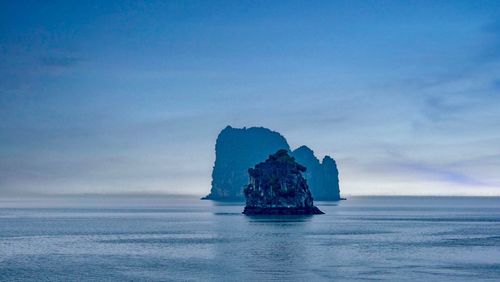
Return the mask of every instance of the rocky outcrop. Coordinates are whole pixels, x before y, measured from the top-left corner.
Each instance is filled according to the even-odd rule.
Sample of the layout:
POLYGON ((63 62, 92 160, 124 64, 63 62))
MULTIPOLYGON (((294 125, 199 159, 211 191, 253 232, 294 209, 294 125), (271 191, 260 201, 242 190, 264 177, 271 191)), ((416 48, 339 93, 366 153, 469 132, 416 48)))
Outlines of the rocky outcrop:
MULTIPOLYGON (((209 199, 223 201, 244 201, 243 189, 248 183, 248 177, 247 170, 256 164, 265 160, 269 155, 274 153, 280 149, 291 150, 285 138, 279 133, 262 127, 240 128, 235 128, 228 126, 221 131, 217 139, 215 147, 216 156, 212 174, 212 182, 210 194, 203 199, 209 199)), ((316 200, 340 200, 338 178, 338 171, 334 160, 330 157, 326 156, 321 163, 314 155, 313 151, 306 146, 302 146, 292 152, 292 156, 296 158, 297 162, 308 168, 304 175, 307 181, 312 193, 316 200)))
POLYGON ((325 156, 321 162, 316 158, 313 151, 306 146, 301 146, 292 152, 292 156, 296 159, 297 162, 307 167, 307 171, 303 174, 310 188, 311 192, 316 200, 323 200, 327 201, 332 200, 340 200, 340 194, 338 172, 337 166, 335 160, 329 156, 325 156))
POLYGON ((289 150, 289 146, 285 138, 278 133, 262 127, 240 128, 234 128, 228 126, 221 131, 217 139, 215 148, 216 154, 216 158, 212 174, 212 185, 210 194, 204 199, 223 200, 231 200, 240 201, 244 200, 243 193, 243 188, 248 182, 248 168, 252 167, 256 164, 264 160, 270 155, 281 149, 289 150))
POLYGON ((289 155, 287 150, 279 150, 265 161, 248 170, 249 178, 249 184, 245 187, 244 192, 246 200, 246 206, 243 213, 248 215, 267 214, 322 214, 323 212, 313 205, 313 198, 306 181, 301 174, 306 171, 307 168, 297 163, 294 158, 289 155))

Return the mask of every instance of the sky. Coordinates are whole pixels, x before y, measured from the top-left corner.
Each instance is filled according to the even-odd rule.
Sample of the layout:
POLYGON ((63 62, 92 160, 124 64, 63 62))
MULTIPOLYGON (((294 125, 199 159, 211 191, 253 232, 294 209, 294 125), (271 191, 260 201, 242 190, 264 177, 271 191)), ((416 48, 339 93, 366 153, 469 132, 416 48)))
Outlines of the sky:
POLYGON ((126 193, 207 195, 210 189, 210 175, 215 157, 214 148, 217 135, 227 125, 238 127, 263 126, 282 133, 293 149, 306 143, 320 159, 325 155, 333 156, 339 165, 342 195, 453 195, 500 196, 500 1, 23 1, 0 1, 0 196, 43 194, 113 194, 126 193))

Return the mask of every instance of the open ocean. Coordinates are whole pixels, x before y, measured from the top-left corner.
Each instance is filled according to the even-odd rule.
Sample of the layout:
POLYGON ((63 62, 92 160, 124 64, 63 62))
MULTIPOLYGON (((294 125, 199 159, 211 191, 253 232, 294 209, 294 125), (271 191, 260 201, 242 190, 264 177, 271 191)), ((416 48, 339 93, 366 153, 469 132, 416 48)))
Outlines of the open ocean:
POLYGON ((317 206, 327 214, 312 216, 250 217, 242 215, 243 204, 217 203, 190 198, 111 197, 107 198, 87 197, 82 199, 68 198, 18 200, 0 199, 0 281, 84 281, 107 280, 124 281, 163 280, 265 281, 269 280, 326 281, 368 280, 415 281, 500 281, 500 198, 446 197, 351 197, 345 202, 316 202, 317 206))

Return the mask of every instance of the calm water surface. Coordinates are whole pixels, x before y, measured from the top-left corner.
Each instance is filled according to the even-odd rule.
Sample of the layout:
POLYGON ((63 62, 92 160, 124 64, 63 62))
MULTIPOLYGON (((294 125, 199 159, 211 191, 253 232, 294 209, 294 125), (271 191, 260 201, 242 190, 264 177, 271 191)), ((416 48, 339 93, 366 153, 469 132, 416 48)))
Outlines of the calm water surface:
POLYGON ((319 281, 326 280, 339 280, 500 281, 500 198, 392 197, 353 197, 337 203, 317 202, 317 206, 327 214, 308 217, 293 216, 283 217, 249 217, 241 214, 242 204, 223 204, 187 198, 112 198, 106 199, 0 200, 0 281, 30 280, 34 281, 157 280, 214 280, 218 281, 277 280, 319 281))

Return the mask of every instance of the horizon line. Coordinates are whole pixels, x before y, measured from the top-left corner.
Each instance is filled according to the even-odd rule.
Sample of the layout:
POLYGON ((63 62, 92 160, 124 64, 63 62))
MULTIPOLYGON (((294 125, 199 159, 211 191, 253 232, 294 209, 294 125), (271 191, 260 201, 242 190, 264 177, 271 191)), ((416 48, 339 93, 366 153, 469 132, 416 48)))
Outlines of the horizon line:
MULTIPOLYGON (((4 195, 2 197, 3 199, 10 198, 35 198, 39 197, 44 198, 73 197, 102 197, 106 198, 111 197, 152 197, 175 198, 196 198, 200 199, 206 195, 204 194, 182 194, 170 193, 154 192, 150 193, 138 192, 125 192, 121 193, 28 193, 4 195)), ((500 197, 500 194, 484 195, 456 194, 346 194, 341 196, 342 198, 359 197, 500 197)))

